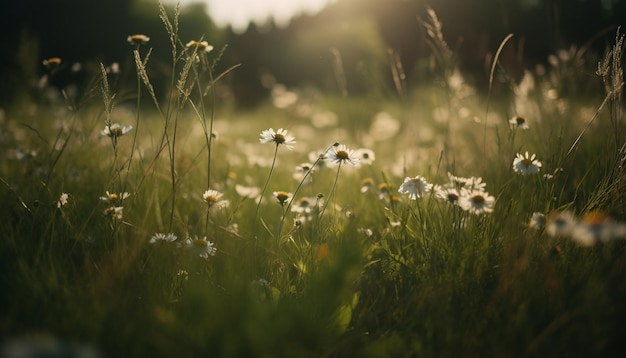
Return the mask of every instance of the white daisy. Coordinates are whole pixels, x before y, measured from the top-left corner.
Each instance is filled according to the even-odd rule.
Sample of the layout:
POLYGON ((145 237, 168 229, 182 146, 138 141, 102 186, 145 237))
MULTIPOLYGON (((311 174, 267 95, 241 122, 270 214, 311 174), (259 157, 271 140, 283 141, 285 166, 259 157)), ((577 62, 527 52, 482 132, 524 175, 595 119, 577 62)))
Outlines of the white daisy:
POLYGON ((325 156, 328 161, 340 165, 346 163, 353 165, 360 164, 360 159, 354 155, 354 152, 350 149, 348 149, 344 144, 340 144, 334 147, 327 151, 325 156))
POLYGON ((293 194, 288 192, 282 191, 275 191, 277 192, 273 192, 274 197, 276 198, 281 206, 283 206, 289 202, 292 198, 292 196, 293 194))
POLYGON ((107 191, 105 192, 107 196, 101 196, 100 199, 102 201, 111 204, 116 204, 121 203, 124 199, 128 198, 131 194, 127 192, 123 192, 118 194, 116 193, 111 193, 107 191))
POLYGON ((112 218, 116 219, 121 220, 123 216, 123 207, 119 206, 109 206, 104 210, 104 214, 112 218))
POLYGON ((433 189, 436 197, 442 200, 446 201, 451 204, 458 204, 458 201, 460 197, 459 189, 458 191, 456 188, 450 187, 443 187, 439 185, 435 185, 433 189))
POLYGON ((68 203, 69 195, 68 193, 62 193, 60 196, 58 201, 57 202, 57 208, 61 208, 62 207, 68 203))
POLYGON ((509 120, 510 127, 513 129, 518 128, 525 130, 529 128, 528 122, 527 121, 525 117, 518 115, 515 116, 509 120))
POLYGON ((467 190, 462 190, 458 205, 465 211, 467 211, 473 214, 479 214, 488 213, 492 212, 495 202, 495 198, 491 196, 486 192, 481 190, 475 190, 471 191, 467 190))
POLYGON ((215 48, 211 45, 209 45, 207 41, 199 41, 191 40, 193 41, 189 41, 186 45, 186 48, 191 49, 196 49, 199 51, 203 51, 207 53, 212 51, 215 48))
POLYGON ((134 45, 139 45, 144 44, 150 41, 150 37, 147 36, 142 34, 132 34, 134 35, 129 35, 127 38, 127 42, 134 45))
POLYGON ((570 236, 573 230, 576 225, 576 221, 573 215, 568 211, 565 211, 554 214, 554 213, 547 216, 546 221, 546 232, 551 236, 555 237, 559 237, 570 236))
POLYGON ((117 138, 122 136, 130 132, 133 128, 132 126, 123 126, 117 123, 115 123, 105 126, 104 130, 101 131, 100 134, 101 137, 105 136, 117 138))
POLYGON ((270 129, 262 131, 260 135, 262 137, 259 139, 260 143, 270 143, 274 142, 277 145, 284 144, 288 150, 293 150, 293 144, 296 143, 293 136, 288 135, 286 130, 280 128, 275 133, 272 127, 270 129))
POLYGON ((177 236, 175 234, 171 233, 166 234, 162 233, 155 233, 149 241, 150 244, 161 243, 173 242, 177 240, 177 236))
POLYGON ((360 164, 369 165, 370 165, 374 162, 375 158, 375 154, 373 150, 365 148, 361 148, 354 151, 354 156, 360 159, 360 164))
POLYGON ((220 192, 216 190, 208 189, 203 194, 203 198, 206 203, 207 203, 209 208, 223 208, 229 206, 229 202, 228 200, 224 200, 222 199, 223 193, 220 192))
POLYGON ((546 219, 545 214, 544 214, 540 212, 534 212, 531 218, 529 223, 529 227, 536 230, 540 230, 544 228, 546 224, 546 219))
POLYGON ((513 170, 517 173, 524 176, 526 175, 539 173, 541 166, 542 168, 542 163, 534 158, 536 158, 535 154, 530 155, 526 151, 524 155, 517 153, 516 157, 513 162, 513 170))
POLYGON ((432 184, 429 184, 423 177, 419 175, 413 178, 406 177, 403 183, 399 186, 398 192, 402 194, 408 194, 410 200, 416 200, 424 195, 429 192, 432 188, 432 184))
POLYGON ((206 259, 210 256, 215 256, 217 249, 215 248, 213 243, 207 240, 206 236, 200 239, 197 235, 194 239, 188 237, 186 241, 186 247, 191 251, 198 254, 201 257, 206 259))

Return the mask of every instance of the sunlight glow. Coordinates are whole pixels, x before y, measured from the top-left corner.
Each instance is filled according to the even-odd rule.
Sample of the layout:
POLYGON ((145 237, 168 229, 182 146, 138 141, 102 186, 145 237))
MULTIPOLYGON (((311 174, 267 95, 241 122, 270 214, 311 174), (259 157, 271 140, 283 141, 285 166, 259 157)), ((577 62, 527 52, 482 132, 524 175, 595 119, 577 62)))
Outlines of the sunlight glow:
MULTIPOLYGON (((180 0, 181 6, 204 1, 207 5, 208 14, 219 27, 232 26, 234 31, 241 32, 246 30, 250 22, 254 22, 260 25, 267 23, 268 19, 273 19, 276 25, 281 26, 287 26, 292 17, 305 13, 313 14, 321 10, 328 4, 337 0, 180 0)), ((170 3, 176 3, 176 0, 169 0, 170 3)))

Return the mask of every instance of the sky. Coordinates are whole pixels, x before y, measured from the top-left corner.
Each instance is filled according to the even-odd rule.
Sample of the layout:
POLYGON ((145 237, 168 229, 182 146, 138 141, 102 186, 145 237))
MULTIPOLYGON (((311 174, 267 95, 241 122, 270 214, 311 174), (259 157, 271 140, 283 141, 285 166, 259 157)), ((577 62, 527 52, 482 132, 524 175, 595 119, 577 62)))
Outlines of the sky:
MULTIPOLYGON (((250 21, 259 24, 265 23, 269 18, 273 18, 275 23, 280 26, 287 25, 292 17, 296 16, 303 13, 313 14, 324 8, 324 6, 337 0, 180 0, 181 6, 192 3, 205 2, 210 16, 218 26, 223 27, 228 25, 232 26, 233 30, 241 32, 246 30, 250 21)), ((176 3, 176 0, 168 0, 169 3, 176 3)))

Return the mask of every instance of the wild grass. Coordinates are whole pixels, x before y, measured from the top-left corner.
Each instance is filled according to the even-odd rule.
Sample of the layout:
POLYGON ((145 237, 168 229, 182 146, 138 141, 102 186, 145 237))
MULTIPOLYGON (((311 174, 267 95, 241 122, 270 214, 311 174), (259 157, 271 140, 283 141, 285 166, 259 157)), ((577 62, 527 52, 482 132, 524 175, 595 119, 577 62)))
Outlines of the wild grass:
MULTIPOLYGON (((81 100, 44 86, 39 96, 5 109, 0 125, 3 156, 0 161, 1 275, 0 329, 4 356, 15 356, 20 348, 76 356, 301 356, 621 356, 624 352, 626 250, 624 242, 624 136, 622 132, 622 36, 618 31, 613 46, 597 67, 599 95, 587 98, 567 97, 556 89, 571 80, 562 69, 573 64, 565 54, 543 71, 528 70, 522 80, 510 82, 508 95, 486 98, 464 81, 442 36, 443 29, 432 9, 422 22, 431 38, 441 80, 415 89, 404 81, 401 65, 390 51, 391 69, 399 97, 384 99, 352 96, 343 85, 340 98, 290 89, 275 92, 274 101, 251 112, 221 111, 217 83, 233 69, 214 74, 220 52, 178 37, 178 13, 160 13, 172 43, 171 80, 163 98, 150 80, 150 52, 149 42, 135 42, 128 52, 135 64, 136 88, 119 88, 105 65, 94 71, 94 84, 81 100), (536 154, 538 174, 531 170, 536 163, 525 162, 527 176, 514 171, 513 159, 526 152, 536 154), (294 135, 293 151, 285 148, 290 135, 294 135), (546 220, 529 226, 532 217, 546 220)), ((492 75, 511 80, 504 65, 494 61, 492 75)), ((335 61, 335 72, 341 73, 341 61, 335 61)))

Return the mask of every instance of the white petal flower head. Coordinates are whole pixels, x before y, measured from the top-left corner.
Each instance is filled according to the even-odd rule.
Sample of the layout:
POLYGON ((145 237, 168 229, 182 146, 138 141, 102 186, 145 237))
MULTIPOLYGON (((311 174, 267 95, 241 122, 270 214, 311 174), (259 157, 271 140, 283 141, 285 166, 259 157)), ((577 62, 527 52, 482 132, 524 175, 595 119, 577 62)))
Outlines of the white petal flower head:
POLYGON ((349 149, 343 144, 338 144, 340 145, 334 146, 329 150, 328 150, 325 156, 328 161, 336 164, 341 165, 345 163, 353 165, 356 165, 360 163, 360 159, 354 155, 353 150, 349 149))
POLYGON ((127 42, 128 42, 133 45, 138 45, 145 44, 150 41, 150 37, 147 36, 143 34, 132 34, 134 35, 129 35, 127 38, 127 42))
POLYGON ((201 239, 196 236, 193 238, 187 238, 186 243, 186 247, 192 252, 199 255, 201 257, 207 259, 211 256, 213 256, 216 254, 217 250, 212 242, 208 241, 206 237, 204 237, 201 239))
POLYGON ((130 132, 133 128, 132 126, 123 126, 117 123, 114 123, 109 125, 105 126, 104 130, 100 132, 100 137, 106 136, 114 138, 120 137, 130 132))
POLYGON ((456 188, 450 187, 442 187, 439 185, 433 188, 434 193, 437 198, 445 201, 451 204, 457 205, 460 197, 459 189, 458 191, 456 188))
POLYGON ((193 50, 193 49, 197 49, 198 52, 202 51, 207 53, 211 52, 214 48, 211 44, 210 46, 207 41, 199 41, 191 40, 193 41, 189 41, 186 45, 186 48, 193 50))
POLYGON ((456 176, 448 172, 449 181, 449 187, 455 188, 459 190, 461 189, 472 190, 485 190, 486 186, 486 182, 482 182, 482 177, 462 177, 456 176))
POLYGON ((237 194, 245 198, 257 198, 260 194, 260 188, 253 186, 245 186, 238 184, 235 185, 235 190, 237 194))
POLYGON ((373 150, 365 148, 361 148, 354 151, 354 156, 358 158, 359 158, 361 164, 367 165, 371 165, 375 160, 375 154, 373 150))
POLYGON ((524 155, 517 153, 516 157, 513 162, 513 170, 517 173, 524 176, 527 175, 535 174, 539 173, 541 166, 542 168, 542 164, 539 160, 535 160, 536 156, 535 154, 530 155, 526 151, 524 155))
POLYGON ((216 190, 208 189, 203 194, 203 198, 206 203, 207 203, 209 208, 223 208, 229 206, 229 202, 228 200, 224 200, 222 199, 223 195, 224 194, 216 190))
POLYGON ((418 175, 414 178, 406 177, 403 183, 399 186, 398 192, 402 194, 407 194, 411 200, 416 200, 432 190, 432 184, 429 184, 424 177, 418 175))
POLYGON ((152 237, 149 242, 150 244, 161 243, 166 243, 173 242, 177 240, 177 236, 175 234, 171 233, 166 234, 162 233, 155 233, 152 237))
POLYGON ((491 213, 495 204, 495 198, 491 196, 486 192, 481 190, 475 190, 471 191, 467 190, 462 190, 458 205, 465 211, 475 214, 491 213))
POLYGON ((69 199, 69 194, 67 193, 62 193, 60 196, 58 201, 57 202, 57 208, 60 208, 67 204, 69 199))
POLYGON ((112 218, 116 219, 121 220, 123 216, 123 207, 119 206, 110 206, 105 209, 104 214, 112 218))
POLYGON ((528 225, 531 228, 537 230, 541 230, 545 227, 546 223, 546 217, 544 213, 538 212, 534 212, 532 215, 528 225))
POLYGON ((552 213, 546 216, 546 225, 545 229, 548 234, 553 237, 569 237, 573 231, 577 224, 576 220, 573 215, 573 214, 568 211, 562 211, 564 212, 552 213))
POLYGON ((509 121, 510 127, 513 129, 519 128, 525 130, 529 128, 528 122, 525 117, 520 115, 516 115, 511 119, 509 121))
POLYGON ((274 197, 276 198, 281 206, 285 206, 285 204, 287 204, 291 201, 293 194, 288 192, 282 191, 275 191, 277 192, 273 192, 274 197))
POLYGON ((262 131, 260 135, 262 137, 259 139, 260 143, 270 143, 274 142, 277 146, 281 144, 285 145, 288 150, 293 150, 293 144, 296 143, 293 136, 288 135, 286 130, 280 128, 275 133, 272 127, 270 129, 262 131))
POLYGON ((121 203, 124 199, 128 198, 131 194, 127 192, 123 192, 118 194, 116 193, 111 193, 107 191, 106 192, 106 196, 101 196, 100 199, 102 201, 111 204, 116 204, 121 203))

